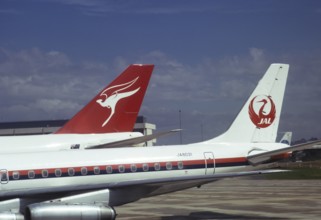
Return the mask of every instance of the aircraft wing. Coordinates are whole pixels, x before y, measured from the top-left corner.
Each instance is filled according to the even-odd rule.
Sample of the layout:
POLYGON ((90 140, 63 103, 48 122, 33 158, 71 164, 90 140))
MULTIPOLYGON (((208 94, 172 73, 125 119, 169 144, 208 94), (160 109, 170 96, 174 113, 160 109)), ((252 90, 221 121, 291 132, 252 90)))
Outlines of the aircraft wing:
POLYGON ((141 198, 159 195, 163 194, 177 191, 194 187, 199 187, 205 184, 227 178, 248 176, 273 173, 284 172, 288 172, 288 170, 274 170, 269 170, 245 171, 241 172, 221 173, 216 173, 212 175, 179 176, 170 178, 158 178, 145 180, 141 179, 133 180, 124 182, 109 184, 108 189, 114 190, 121 189, 121 193, 125 195, 130 195, 134 198, 141 198))
POLYGON ((34 194, 41 195, 40 199, 36 202, 46 202, 46 199, 51 202, 78 203, 88 203, 88 198, 94 194, 95 194, 94 201, 106 201, 109 196, 110 201, 117 201, 115 205, 121 205, 130 202, 125 199, 133 201, 141 198, 153 196, 198 186, 222 179, 226 178, 247 176, 283 172, 288 172, 288 170, 278 170, 272 169, 270 170, 265 170, 249 171, 225 173, 217 173, 213 175, 194 175, 180 176, 169 178, 134 179, 133 180, 110 183, 94 184, 85 186, 73 186, 73 188, 63 187, 63 186, 55 188, 49 193, 47 189, 32 191, 34 190, 28 191, 22 193, 22 197, 26 199, 34 194), (110 191, 114 192, 111 195, 105 196, 110 191), (124 198, 120 201, 116 198, 124 198), (71 190, 73 193, 69 194, 71 190))
POLYGON ((153 178, 143 179, 139 178, 131 180, 109 183, 91 184, 79 186, 75 185, 71 187, 57 186, 59 187, 53 187, 49 193, 45 186, 45 189, 29 190, 22 190, 21 197, 25 203, 20 207, 24 209, 27 203, 30 206, 40 207, 44 205, 44 207, 49 207, 70 204, 68 205, 79 204, 84 204, 91 205, 96 203, 101 204, 106 204, 106 206, 118 206, 144 198, 189 188, 196 187, 225 178, 248 176, 281 172, 285 172, 288 170, 259 170, 257 171, 231 172, 232 173, 218 173, 211 175, 193 175, 179 176, 168 178, 153 178), (36 194, 37 198, 33 198, 36 194))
POLYGON ((192 182, 198 183, 197 186, 200 183, 205 182, 210 182, 226 178, 239 177, 266 174, 284 172, 289 172, 289 170, 275 169, 268 169, 270 170, 266 170, 244 171, 240 172, 220 173, 216 173, 212 175, 201 175, 189 176, 191 175, 183 176, 179 176, 171 178, 164 178, 158 179, 158 178, 146 180, 143 179, 139 180, 126 181, 117 183, 111 183, 107 184, 107 188, 123 187, 135 185, 161 184, 175 183, 179 182, 183 182, 187 183, 192 182))
POLYGON ((126 147, 143 143, 166 135, 173 134, 180 131, 180 129, 176 129, 168 131, 160 132, 153 134, 149 135, 145 135, 140 137, 131 138, 119 141, 112 142, 104 144, 91 146, 86 147, 85 149, 94 149, 113 148, 117 148, 126 147))
POLYGON ((271 157, 279 155, 290 152, 308 149, 310 149, 319 145, 321 145, 321 140, 316 140, 318 141, 313 141, 301 144, 299 144, 280 149, 257 154, 251 155, 247 157, 248 161, 253 165, 257 165, 271 159, 271 157))

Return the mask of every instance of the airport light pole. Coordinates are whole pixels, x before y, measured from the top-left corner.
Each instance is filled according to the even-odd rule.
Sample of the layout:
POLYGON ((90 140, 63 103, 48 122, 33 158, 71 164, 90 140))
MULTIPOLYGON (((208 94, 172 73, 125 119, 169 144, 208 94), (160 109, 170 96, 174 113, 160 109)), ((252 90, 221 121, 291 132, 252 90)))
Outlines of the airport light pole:
POLYGON ((181 111, 179 108, 179 121, 180 135, 180 144, 182 144, 182 124, 181 115, 181 111))
POLYGON ((204 141, 203 132, 203 123, 201 123, 201 140, 204 141))

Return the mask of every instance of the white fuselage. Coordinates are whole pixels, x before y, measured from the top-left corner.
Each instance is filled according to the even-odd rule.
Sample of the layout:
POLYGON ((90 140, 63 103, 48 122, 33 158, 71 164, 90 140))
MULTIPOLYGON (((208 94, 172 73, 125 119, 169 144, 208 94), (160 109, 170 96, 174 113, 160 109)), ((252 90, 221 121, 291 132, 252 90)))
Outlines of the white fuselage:
POLYGON ((0 154, 30 152, 51 151, 75 149, 83 149, 87 147, 99 145, 131 138, 144 136, 138 132, 121 132, 117 133, 91 134, 55 134, 41 135, 19 136, 0 136, 0 154))
POLYGON ((219 173, 238 172, 246 169, 249 165, 246 157, 251 149, 259 147, 265 150, 271 150, 285 147, 285 145, 276 143, 272 144, 209 144, 200 143, 182 146, 178 146, 123 148, 96 150, 65 151, 29 153, 19 154, 2 154, 0 162, 1 176, 1 188, 0 197, 11 198, 48 192, 66 192, 72 190, 86 190, 108 188, 112 188, 119 185, 135 183, 136 180, 142 183, 151 179, 159 181, 159 180, 190 175, 194 176, 205 175, 214 175, 219 173))

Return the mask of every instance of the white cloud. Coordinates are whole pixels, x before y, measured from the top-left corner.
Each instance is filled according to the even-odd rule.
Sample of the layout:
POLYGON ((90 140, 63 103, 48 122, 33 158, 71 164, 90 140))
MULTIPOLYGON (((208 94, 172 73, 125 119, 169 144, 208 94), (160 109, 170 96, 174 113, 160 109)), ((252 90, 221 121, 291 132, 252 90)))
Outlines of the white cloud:
POLYGON ((93 0, 46 0, 49 1, 72 6, 78 8, 83 14, 91 16, 103 16, 112 13, 135 14, 151 14, 160 15, 158 14, 167 15, 176 14, 189 12, 196 13, 203 13, 209 11, 218 11, 217 7, 213 6, 211 7, 196 3, 191 5, 177 3, 173 2, 170 7, 165 2, 165 4, 161 1, 145 1, 141 2, 133 1, 115 1, 93 0))
POLYGON ((79 110, 79 106, 86 104, 94 95, 97 92, 117 74, 105 64, 92 62, 88 61, 81 64, 73 63, 68 56, 61 52, 55 51, 44 52, 36 48, 18 51, 10 51, 3 49, 0 50, 0 86, 2 90, 0 97, 1 99, 0 107, 4 116, 8 120, 24 120, 24 115, 29 115, 28 119, 36 120, 40 114, 46 113, 49 118, 57 118, 59 116, 65 118, 72 116, 75 112, 79 110), (23 110, 23 114, 14 115, 14 111, 9 111, 14 108, 23 110))
POLYGON ((263 56, 264 54, 262 49, 254 48, 250 48, 250 54, 254 61, 260 61, 264 58, 263 56))
POLYGON ((55 113, 63 112, 67 112, 74 111, 75 109, 79 109, 83 106, 81 106, 77 103, 73 102, 64 102, 63 100, 55 99, 38 99, 33 104, 34 108, 41 110, 50 115, 51 114, 57 112, 55 113))

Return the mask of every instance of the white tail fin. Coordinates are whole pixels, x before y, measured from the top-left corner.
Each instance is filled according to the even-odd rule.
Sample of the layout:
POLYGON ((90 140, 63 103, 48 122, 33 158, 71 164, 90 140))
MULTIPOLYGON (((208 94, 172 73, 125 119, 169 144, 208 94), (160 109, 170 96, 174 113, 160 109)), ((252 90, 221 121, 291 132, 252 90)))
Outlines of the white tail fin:
POLYGON ((259 82, 257 86, 227 131, 216 138, 212 139, 206 142, 244 142, 248 143, 253 142, 275 142, 279 123, 287 77, 289 68, 289 64, 271 64, 269 68, 263 77, 259 82))
POLYGON ((280 143, 285 143, 283 144, 291 145, 292 137, 292 132, 285 132, 283 136, 280 141, 280 143))

